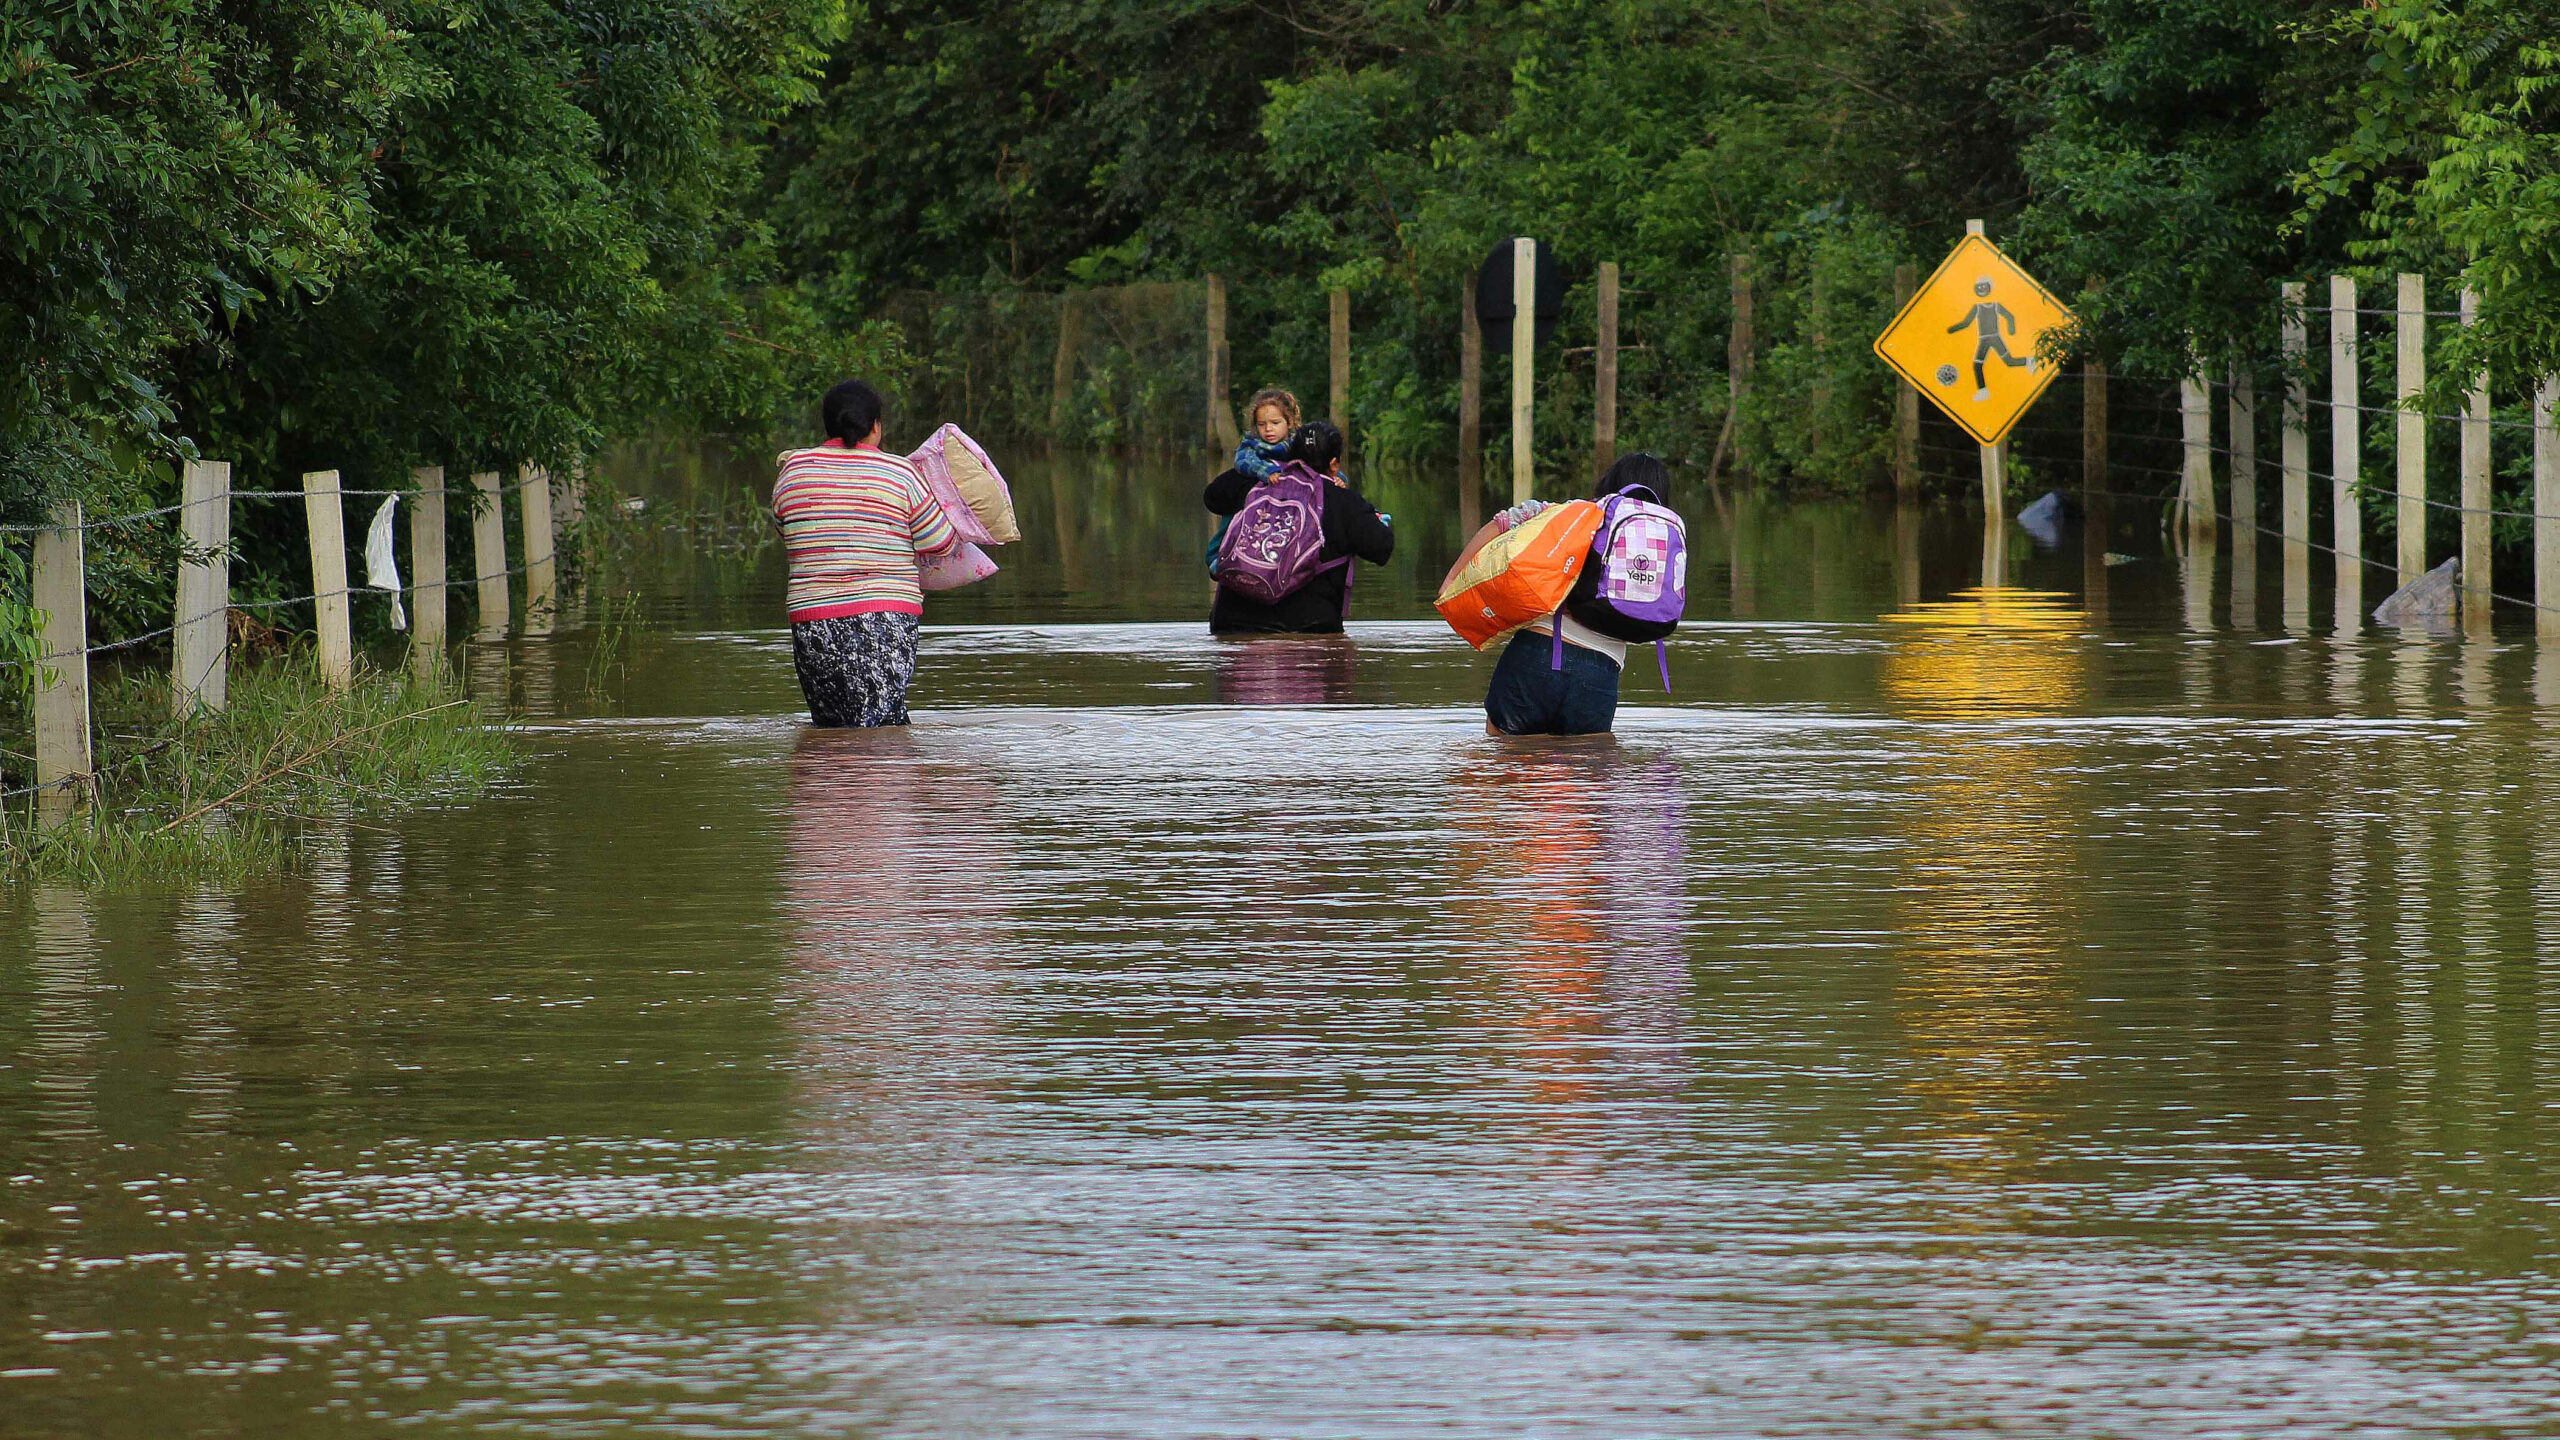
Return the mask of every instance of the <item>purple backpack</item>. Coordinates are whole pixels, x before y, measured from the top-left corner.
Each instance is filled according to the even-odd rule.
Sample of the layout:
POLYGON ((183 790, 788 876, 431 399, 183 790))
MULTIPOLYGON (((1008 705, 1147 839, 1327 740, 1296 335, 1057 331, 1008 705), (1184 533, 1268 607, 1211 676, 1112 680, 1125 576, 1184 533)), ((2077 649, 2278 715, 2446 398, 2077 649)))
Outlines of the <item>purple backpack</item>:
MULTIPOLYGON (((1664 638, 1675 629, 1685 610, 1686 552, 1684 523, 1676 512, 1663 505, 1643 486, 1630 486, 1603 500, 1603 521, 1593 540, 1593 558, 1563 606, 1575 621, 1600 634, 1631 642, 1654 641, 1667 692, 1669 686, 1664 638)), ((1556 661, 1561 664, 1560 625, 1556 661)))
POLYGON ((1331 562, 1321 560, 1326 480, 1302 462, 1292 461, 1279 468, 1269 481, 1255 487, 1227 525, 1214 566, 1218 584, 1264 605, 1275 604, 1303 587, 1324 571, 1350 564, 1350 556, 1331 562))

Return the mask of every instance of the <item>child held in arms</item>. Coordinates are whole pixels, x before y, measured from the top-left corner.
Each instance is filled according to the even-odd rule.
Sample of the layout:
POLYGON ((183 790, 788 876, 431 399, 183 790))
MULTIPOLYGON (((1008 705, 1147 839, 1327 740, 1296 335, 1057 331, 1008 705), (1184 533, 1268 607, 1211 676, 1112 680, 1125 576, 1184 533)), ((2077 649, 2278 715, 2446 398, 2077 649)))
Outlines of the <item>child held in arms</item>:
POLYGON ((1295 396, 1283 388, 1266 388, 1254 393, 1248 406, 1249 430, 1236 451, 1234 468, 1257 482, 1269 479, 1273 472, 1286 461, 1289 438, 1300 422, 1300 406, 1295 396))

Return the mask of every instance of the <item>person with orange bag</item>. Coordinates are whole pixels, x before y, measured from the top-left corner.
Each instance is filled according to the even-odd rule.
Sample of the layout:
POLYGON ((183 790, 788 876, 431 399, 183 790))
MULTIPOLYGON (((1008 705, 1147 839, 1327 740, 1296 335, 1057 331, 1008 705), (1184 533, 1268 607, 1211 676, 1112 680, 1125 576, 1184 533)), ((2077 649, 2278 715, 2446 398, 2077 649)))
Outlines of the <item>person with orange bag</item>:
MULTIPOLYGON (((1519 624, 1497 665, 1484 702, 1490 735, 1603 735, 1612 731, 1628 641, 1582 623, 1559 595, 1557 607, 1519 624)), ((1443 584, 1443 614, 1451 614, 1449 599, 1463 573, 1486 545, 1553 508, 1531 499, 1498 514, 1467 544, 1443 584)), ((1619 459, 1599 482, 1594 495, 1607 498, 1635 489, 1658 497, 1668 491, 1667 468, 1656 456, 1634 453, 1619 459)), ((1577 525, 1563 543, 1574 550, 1571 564, 1553 577, 1574 594, 1589 588, 1588 547, 1595 535, 1597 516, 1591 525, 1577 525)), ((1462 628, 1461 632, 1481 647, 1486 641, 1462 628)), ((1588 507, 1591 501, 1571 501, 1567 506, 1588 507)))

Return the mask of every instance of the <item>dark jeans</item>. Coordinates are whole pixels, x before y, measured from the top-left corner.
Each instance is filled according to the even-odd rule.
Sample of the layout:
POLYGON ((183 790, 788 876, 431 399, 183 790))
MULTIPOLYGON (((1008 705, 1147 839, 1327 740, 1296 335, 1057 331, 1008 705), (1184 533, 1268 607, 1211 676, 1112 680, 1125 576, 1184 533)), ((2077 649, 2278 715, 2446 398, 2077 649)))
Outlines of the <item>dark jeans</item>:
POLYGON ((1608 733, 1612 728, 1620 684, 1620 668, 1602 654, 1568 643, 1563 648, 1563 668, 1552 669, 1552 637, 1524 630, 1515 635, 1498 661, 1484 704, 1488 720, 1498 730, 1510 735, 1576 735, 1608 733))

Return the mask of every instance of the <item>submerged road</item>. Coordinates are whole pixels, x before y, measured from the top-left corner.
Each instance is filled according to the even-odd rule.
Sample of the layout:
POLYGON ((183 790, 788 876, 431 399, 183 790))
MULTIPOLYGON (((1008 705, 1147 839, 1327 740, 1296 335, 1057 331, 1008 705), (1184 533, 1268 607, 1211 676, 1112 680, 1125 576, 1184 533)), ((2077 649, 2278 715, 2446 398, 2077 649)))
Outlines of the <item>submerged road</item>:
MULTIPOLYGON (((484 654, 527 716, 521 777, 492 799, 320 837, 302 876, 241 891, 11 897, 0 955, 0 1434, 1019 1436, 2545 1434, 2560 1406, 2560 1214, 2560 706, 2560 669, 2533 648, 2194 624, 2173 577, 2126 566, 2106 620, 2069 592, 1899 601, 1887 559, 1852 545, 1862 519, 1768 517, 1747 617, 1723 571, 1672 655, 1673 697, 1631 680, 1616 744, 1536 749, 1486 740, 1472 705, 1488 666, 1422 619, 1360 622, 1347 643, 1223 646, 1116 574, 1144 535, 1023 566, 1052 596, 998 593, 934 617, 912 731, 814 734, 797 720, 786 637, 754 619, 767 578, 664 585, 618 667, 591 666, 579 640, 484 654)), ((1411 586, 1383 584, 1361 612, 1414 614, 1411 586)))

